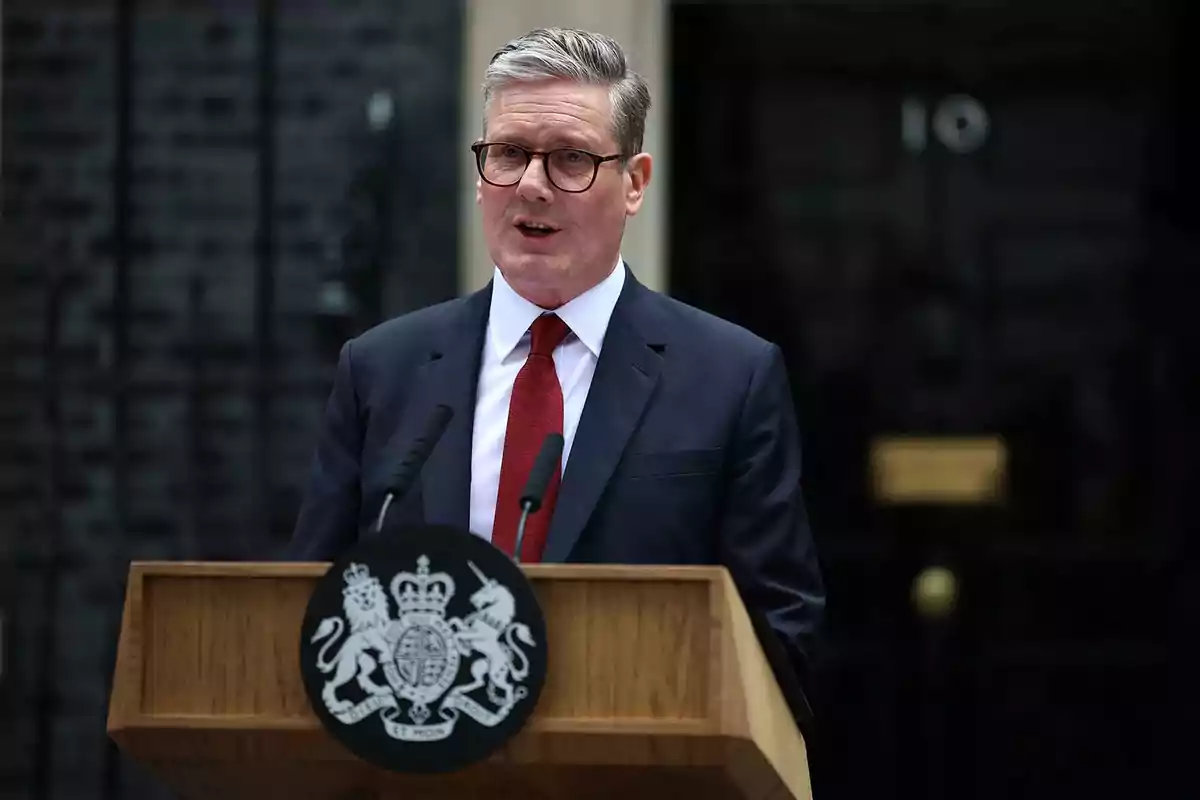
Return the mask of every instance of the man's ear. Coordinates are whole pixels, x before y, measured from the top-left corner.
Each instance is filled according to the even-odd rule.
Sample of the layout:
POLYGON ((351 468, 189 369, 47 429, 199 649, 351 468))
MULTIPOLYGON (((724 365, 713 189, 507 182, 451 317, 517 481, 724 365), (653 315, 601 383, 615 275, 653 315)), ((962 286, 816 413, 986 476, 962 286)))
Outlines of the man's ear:
POLYGON ((625 171, 625 190, 626 212, 629 217, 637 214, 643 202, 646 189, 650 182, 653 169, 653 161, 651 155, 643 152, 636 155, 630 159, 625 171))

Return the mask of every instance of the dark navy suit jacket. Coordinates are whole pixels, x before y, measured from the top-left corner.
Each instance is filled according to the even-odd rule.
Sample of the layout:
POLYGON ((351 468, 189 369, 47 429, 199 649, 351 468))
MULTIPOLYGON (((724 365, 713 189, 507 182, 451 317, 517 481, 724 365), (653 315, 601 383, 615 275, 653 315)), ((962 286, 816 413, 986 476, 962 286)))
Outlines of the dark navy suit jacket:
MULTIPOLYGON (((805 675, 826 598, 801 493, 801 459, 794 407, 780 349, 750 332, 646 288, 629 272, 611 319, 562 482, 543 558, 547 562, 650 564, 722 564, 729 570, 749 608, 761 614, 780 638, 793 669, 805 675)), ((361 536, 371 536, 390 472, 404 456, 438 404, 450 405, 455 413, 412 490, 388 511, 388 527, 404 521, 468 526, 474 400, 491 295, 489 288, 387 321, 343 345, 308 488, 286 556, 289 560, 332 561, 361 536)))

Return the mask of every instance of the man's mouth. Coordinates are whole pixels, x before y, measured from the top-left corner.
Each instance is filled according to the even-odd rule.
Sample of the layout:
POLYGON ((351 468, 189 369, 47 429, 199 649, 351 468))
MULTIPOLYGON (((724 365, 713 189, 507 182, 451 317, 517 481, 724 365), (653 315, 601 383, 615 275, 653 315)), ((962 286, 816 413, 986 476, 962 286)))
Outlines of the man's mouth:
POLYGON ((531 238, 546 238, 559 231, 558 229, 548 224, 529 220, 522 220, 515 223, 515 227, 525 236, 531 238))

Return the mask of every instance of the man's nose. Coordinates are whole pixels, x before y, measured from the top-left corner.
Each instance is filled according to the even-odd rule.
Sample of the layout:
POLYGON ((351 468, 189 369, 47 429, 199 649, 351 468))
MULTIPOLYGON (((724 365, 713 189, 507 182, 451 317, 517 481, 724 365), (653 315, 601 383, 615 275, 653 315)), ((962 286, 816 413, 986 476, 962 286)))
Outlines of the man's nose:
POLYGON ((533 155, 518 185, 518 192, 524 199, 547 201, 552 197, 552 186, 547 176, 545 156, 533 155))

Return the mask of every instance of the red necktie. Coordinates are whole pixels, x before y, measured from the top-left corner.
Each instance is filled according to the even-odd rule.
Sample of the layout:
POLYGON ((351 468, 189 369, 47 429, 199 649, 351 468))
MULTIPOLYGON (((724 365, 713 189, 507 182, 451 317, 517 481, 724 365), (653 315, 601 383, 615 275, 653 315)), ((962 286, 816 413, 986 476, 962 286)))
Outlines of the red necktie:
MULTIPOLYGON (((563 432, 563 398, 552 355, 570 329, 556 314, 542 314, 531 325, 531 351, 514 382, 509 409, 493 529, 492 542, 506 553, 513 554, 520 513, 519 499, 544 439, 549 434, 563 432)), ((561 469, 557 469, 551 479, 539 511, 530 515, 527 521, 520 562, 540 562, 561 479, 561 469)))

